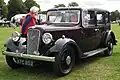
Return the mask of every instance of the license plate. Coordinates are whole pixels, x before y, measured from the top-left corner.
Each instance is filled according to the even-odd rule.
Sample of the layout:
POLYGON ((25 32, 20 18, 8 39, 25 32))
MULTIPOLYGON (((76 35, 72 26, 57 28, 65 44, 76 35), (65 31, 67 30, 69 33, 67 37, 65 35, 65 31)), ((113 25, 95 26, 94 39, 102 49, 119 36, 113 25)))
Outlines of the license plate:
POLYGON ((18 59, 17 58, 16 63, 19 64, 29 66, 33 66, 34 64, 35 63, 31 60, 18 59))

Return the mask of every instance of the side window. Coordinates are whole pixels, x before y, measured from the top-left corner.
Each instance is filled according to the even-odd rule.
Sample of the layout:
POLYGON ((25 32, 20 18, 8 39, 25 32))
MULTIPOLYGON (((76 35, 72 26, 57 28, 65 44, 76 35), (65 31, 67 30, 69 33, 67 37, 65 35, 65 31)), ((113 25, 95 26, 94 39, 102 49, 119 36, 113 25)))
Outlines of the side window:
POLYGON ((95 23, 95 12, 93 11, 89 11, 87 15, 88 17, 88 25, 91 26, 93 25, 94 27, 95 23))
POLYGON ((97 13, 97 25, 104 24, 105 24, 104 19, 104 15, 106 14, 102 13, 97 13))

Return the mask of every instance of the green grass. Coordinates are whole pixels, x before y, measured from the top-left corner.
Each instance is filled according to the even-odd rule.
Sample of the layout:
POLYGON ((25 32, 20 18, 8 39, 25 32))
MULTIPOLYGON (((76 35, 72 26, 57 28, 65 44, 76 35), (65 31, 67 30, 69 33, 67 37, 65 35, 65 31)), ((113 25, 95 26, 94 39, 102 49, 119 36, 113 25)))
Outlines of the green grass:
MULTIPOLYGON (((120 80, 120 41, 120 26, 116 25, 112 25, 112 29, 115 33, 116 37, 118 41, 117 46, 114 47, 114 51, 112 56, 108 57, 104 57, 100 55, 95 56, 82 60, 81 63, 75 65, 74 69, 73 70, 69 75, 62 77, 58 77, 55 75, 54 74, 52 70, 52 66, 47 64, 46 63, 45 67, 41 65, 39 67, 35 67, 31 68, 31 67, 28 68, 26 67, 14 70, 13 70, 6 64, 4 56, 0 53, 0 80, 120 80)), ((3 49, 3 44, 11 34, 14 30, 15 29, 9 28, 0 28, 0 52, 2 47, 3 49)))

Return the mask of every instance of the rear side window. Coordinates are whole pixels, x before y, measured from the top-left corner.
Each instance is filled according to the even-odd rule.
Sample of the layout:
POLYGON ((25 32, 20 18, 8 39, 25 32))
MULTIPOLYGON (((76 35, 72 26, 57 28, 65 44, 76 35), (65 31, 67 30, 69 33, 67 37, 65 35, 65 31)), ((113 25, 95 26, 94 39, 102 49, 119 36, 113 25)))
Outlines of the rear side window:
POLYGON ((97 13, 96 18, 97 16, 97 25, 101 24, 105 24, 104 17, 105 16, 104 13, 97 13))

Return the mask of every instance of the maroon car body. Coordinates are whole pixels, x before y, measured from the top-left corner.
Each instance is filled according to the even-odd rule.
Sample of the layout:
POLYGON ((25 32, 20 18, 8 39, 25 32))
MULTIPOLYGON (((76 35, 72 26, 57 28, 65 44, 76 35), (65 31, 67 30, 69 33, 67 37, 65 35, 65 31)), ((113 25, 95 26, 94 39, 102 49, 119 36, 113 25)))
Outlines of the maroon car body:
POLYGON ((28 30, 27 41, 23 42, 22 37, 24 36, 20 36, 20 39, 16 41, 17 36, 16 39, 10 38, 5 45, 8 49, 2 53, 6 56, 6 60, 9 66, 13 68, 17 68, 21 65, 25 65, 32 66, 37 63, 41 61, 46 61, 53 62, 54 70, 58 75, 65 75, 69 73, 74 65, 76 60, 80 60, 81 58, 85 58, 96 54, 104 51, 104 55, 109 56, 113 55, 112 54, 113 49, 113 45, 116 45, 116 41, 114 33, 111 29, 110 16, 110 12, 109 12, 105 10, 93 8, 92 9, 74 8, 57 8, 53 9, 49 9, 47 12, 47 19, 46 24, 33 26, 33 27, 28 30), (29 62, 30 64, 27 63, 29 62))

